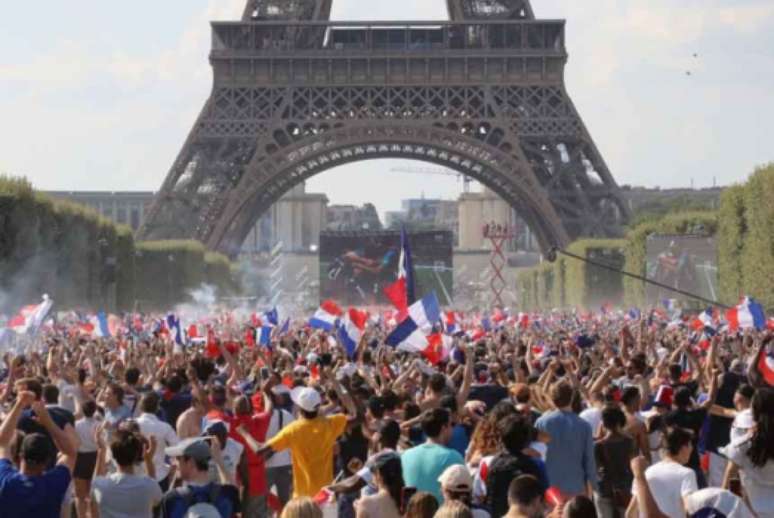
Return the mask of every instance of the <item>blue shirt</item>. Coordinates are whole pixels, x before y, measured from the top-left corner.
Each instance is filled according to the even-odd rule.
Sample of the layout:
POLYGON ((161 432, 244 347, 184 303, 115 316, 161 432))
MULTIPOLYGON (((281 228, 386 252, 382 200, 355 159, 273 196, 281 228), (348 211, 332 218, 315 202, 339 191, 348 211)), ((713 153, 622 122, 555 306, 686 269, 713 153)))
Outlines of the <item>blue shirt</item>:
POLYGON ((64 495, 71 482, 71 473, 67 467, 59 465, 39 476, 29 477, 16 470, 8 459, 0 459, 0 515, 4 518, 59 518, 64 495))
POLYGON ((215 502, 210 502, 213 484, 211 483, 204 486, 198 486, 188 485, 184 488, 192 493, 188 499, 180 494, 180 490, 171 490, 164 496, 160 505, 163 518, 183 518, 190 507, 198 503, 210 503, 217 509, 222 518, 230 518, 240 510, 239 503, 239 495, 236 487, 229 485, 222 485, 215 502))
POLYGON ((535 425, 537 429, 550 434, 546 457, 546 469, 551 486, 557 487, 564 494, 573 495, 585 492, 586 488, 586 482, 590 482, 593 488, 597 488, 597 479, 594 452, 593 434, 590 425, 574 413, 555 410, 545 414, 538 419, 535 425))
POLYGON ((444 502, 438 478, 448 467, 459 464, 464 464, 464 458, 454 449, 431 443, 426 443, 405 451, 401 456, 402 467, 404 482, 407 487, 415 487, 419 491, 425 491, 434 495, 438 502, 444 502))

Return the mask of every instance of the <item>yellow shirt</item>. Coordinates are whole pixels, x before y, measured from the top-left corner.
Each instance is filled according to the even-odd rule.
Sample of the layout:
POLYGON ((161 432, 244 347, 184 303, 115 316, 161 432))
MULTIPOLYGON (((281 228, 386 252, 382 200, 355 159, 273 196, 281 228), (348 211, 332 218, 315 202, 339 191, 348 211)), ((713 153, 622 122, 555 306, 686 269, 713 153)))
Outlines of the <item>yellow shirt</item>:
POLYGON ((293 497, 314 497, 325 486, 330 484, 333 479, 333 453, 336 440, 345 430, 347 423, 347 415, 338 414, 327 417, 318 417, 314 419, 298 419, 284 428, 267 443, 275 452, 290 449, 292 460, 292 468, 294 487, 293 497))

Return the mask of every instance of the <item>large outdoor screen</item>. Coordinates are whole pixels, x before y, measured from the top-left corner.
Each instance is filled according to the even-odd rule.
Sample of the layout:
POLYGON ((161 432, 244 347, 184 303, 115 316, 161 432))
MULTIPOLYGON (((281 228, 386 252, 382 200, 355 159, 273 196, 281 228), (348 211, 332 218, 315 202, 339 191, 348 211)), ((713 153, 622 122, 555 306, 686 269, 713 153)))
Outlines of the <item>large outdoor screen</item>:
MULTIPOLYGON (((668 286, 712 300, 717 300, 718 293, 717 280, 717 251, 715 238, 711 237, 684 235, 652 235, 647 238, 646 259, 647 277, 668 286)), ((649 305, 657 305, 666 300, 673 299, 694 305, 699 303, 689 297, 648 283, 646 291, 649 305)))
MULTIPOLYGON (((361 306, 366 305, 390 305, 383 292, 384 286, 394 282, 397 276, 400 253, 400 232, 325 232, 320 234, 320 294, 322 299, 333 299, 341 304, 361 306)), ((441 305, 450 304, 453 291, 452 233, 448 231, 421 231, 410 233, 408 237, 413 260, 417 298, 434 290, 441 305)))

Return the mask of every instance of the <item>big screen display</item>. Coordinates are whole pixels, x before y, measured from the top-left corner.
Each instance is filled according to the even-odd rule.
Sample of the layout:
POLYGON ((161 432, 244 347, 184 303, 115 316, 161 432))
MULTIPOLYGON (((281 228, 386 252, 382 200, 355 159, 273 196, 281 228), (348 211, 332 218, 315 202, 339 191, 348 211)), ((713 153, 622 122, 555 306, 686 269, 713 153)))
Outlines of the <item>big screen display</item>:
MULTIPOLYGON (((371 305, 391 305, 382 289, 396 280, 400 253, 400 232, 380 232, 325 232, 320 235, 319 257, 320 263, 320 294, 322 299, 333 299, 341 304, 358 306, 371 305)), ((414 266, 416 298, 432 291, 436 292, 439 302, 443 305, 451 304, 453 277, 452 250, 453 237, 451 231, 420 231, 410 233, 408 237, 414 266)))
MULTIPOLYGON (((718 296, 717 275, 717 250, 715 238, 711 237, 684 235, 652 235, 647 238, 646 257, 647 278, 677 289, 716 301, 718 296)), ((694 305, 699 304, 692 298, 648 283, 646 290, 648 304, 655 305, 671 299, 694 305)))

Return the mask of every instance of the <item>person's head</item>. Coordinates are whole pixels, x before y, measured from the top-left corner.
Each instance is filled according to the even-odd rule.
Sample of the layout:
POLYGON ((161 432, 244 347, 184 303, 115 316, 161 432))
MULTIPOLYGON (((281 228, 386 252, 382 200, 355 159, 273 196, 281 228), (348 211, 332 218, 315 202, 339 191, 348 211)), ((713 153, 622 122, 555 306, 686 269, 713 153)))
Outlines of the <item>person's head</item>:
POLYGON ((768 388, 758 388, 752 398, 751 407, 755 426, 751 441, 751 446, 747 453, 754 465, 760 467, 765 466, 767 462, 774 459, 774 389, 768 388))
POLYGON ((522 475, 513 479, 509 485, 508 494, 508 500, 510 508, 518 514, 530 518, 538 518, 542 517, 544 512, 543 493, 543 488, 540 482, 534 476, 528 475, 522 475))
POLYGON ((465 465, 459 464, 448 467, 441 475, 438 480, 440 484, 445 503, 454 500, 464 502, 467 506, 471 505, 473 486, 473 479, 468 469, 465 465))
POLYGON ((445 502, 438 510, 433 518, 474 518, 471 509, 462 502, 454 500, 450 500, 445 502))
POLYGON ((314 419, 318 416, 319 408, 322 402, 320 394, 314 389, 310 387, 301 386, 294 388, 291 392, 291 399, 298 409, 302 417, 306 419, 314 419))
POLYGON ((97 410, 97 403, 93 400, 88 400, 83 403, 82 407, 82 411, 83 415, 87 418, 92 418, 97 410))
POLYGON ((105 392, 106 400, 106 405, 110 408, 115 408, 121 406, 123 403, 124 394, 124 390, 118 383, 109 383, 105 392))
POLYGON ((441 408, 435 408, 426 411, 423 416, 421 422, 422 429, 427 437, 442 444, 448 443, 451 433, 451 425, 450 414, 448 410, 441 408))
POLYGON ((434 496, 430 493, 424 492, 418 492, 410 498, 405 510, 404 518, 433 518, 438 510, 439 506, 438 502, 434 496))
POLYGON ((376 486, 388 492, 399 510, 402 504, 401 499, 404 486, 404 482, 402 474, 402 466, 400 456, 396 453, 390 452, 379 455, 372 461, 371 468, 376 486))
POLYGON ((148 392, 141 397, 140 404, 140 408, 143 413, 154 414, 154 415, 159 411, 160 398, 156 392, 148 392))
POLYGON ((202 436, 205 437, 213 437, 217 439, 221 447, 221 448, 225 448, 228 437, 228 428, 226 424, 222 421, 211 421, 206 427, 203 431, 202 436))
POLYGON ((755 389, 751 386, 747 384, 741 384, 737 389, 734 394, 733 401, 735 408, 740 411, 750 408, 752 399, 755 392, 755 389))
POLYGON ((684 386, 677 389, 674 394, 673 402, 674 406, 680 409, 686 409, 692 406, 692 396, 691 392, 689 388, 684 386))
POLYGON ((532 437, 532 427, 528 419, 520 415, 513 415, 504 419, 499 425, 501 437, 501 441, 506 450, 513 455, 518 455, 522 450, 528 446, 532 437))
POLYGON ((626 424, 626 417, 623 411, 619 407, 612 405, 608 405, 602 410, 601 417, 604 428, 610 432, 620 432, 622 428, 624 428, 626 424))
POLYGON ((42 389, 42 398, 45 403, 49 405, 54 405, 58 404, 59 394, 59 390, 57 386, 52 384, 45 384, 42 389))
POLYGON ((571 406, 573 397, 573 387, 568 383, 562 382, 555 385, 551 388, 551 398, 556 408, 566 410, 571 406))
POLYGON ((322 510, 308 497, 302 498, 295 498, 288 502, 282 511, 281 518, 323 518, 322 510))
POLYGON ((19 454, 21 465, 21 471, 28 475, 35 475, 42 474, 48 466, 54 457, 55 453, 50 439, 41 433, 32 433, 24 436, 20 448, 19 454))
POLYGON ((42 385, 37 378, 22 378, 16 382, 15 387, 17 393, 26 391, 31 392, 35 394, 35 399, 38 401, 42 399, 43 390, 42 385))
POLYGON ((141 439, 137 434, 122 430, 118 430, 114 435, 113 439, 110 444, 110 448, 112 456, 118 466, 126 468, 134 466, 142 456, 143 445, 141 439))
POLYGON ((592 500, 587 497, 582 495, 578 495, 566 502, 562 514, 562 518, 597 518, 596 509, 592 500))
POLYGON ((641 399, 640 392, 638 388, 633 386, 627 386, 623 391, 621 397, 621 403, 630 411, 634 411, 638 409, 640 405, 641 399))
POLYGON ((400 439, 401 432, 399 424, 395 420, 389 419, 381 423, 377 432, 379 445, 383 448, 396 449, 400 439))
POLYGON ((693 438, 692 433, 681 428, 672 428, 667 433, 665 439, 665 445, 667 453, 672 459, 681 464, 687 464, 690 458, 693 447, 692 440, 693 438))
POLYGON ((430 376, 428 384, 429 389, 436 395, 440 395, 444 391, 446 387, 446 378, 443 374, 435 373, 430 376))
POLYGON ((131 367, 126 370, 124 374, 124 378, 127 384, 131 386, 135 386, 139 383, 140 375, 141 374, 139 369, 135 367, 131 367))
POLYGON ((174 458, 178 468, 178 472, 183 481, 189 481, 207 476, 211 454, 209 445, 201 438, 192 438, 181 441, 177 446, 170 447, 165 449, 165 454, 169 457, 174 458))

